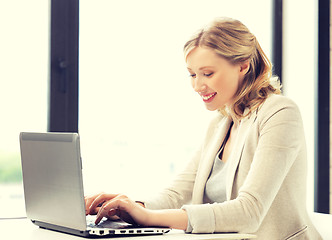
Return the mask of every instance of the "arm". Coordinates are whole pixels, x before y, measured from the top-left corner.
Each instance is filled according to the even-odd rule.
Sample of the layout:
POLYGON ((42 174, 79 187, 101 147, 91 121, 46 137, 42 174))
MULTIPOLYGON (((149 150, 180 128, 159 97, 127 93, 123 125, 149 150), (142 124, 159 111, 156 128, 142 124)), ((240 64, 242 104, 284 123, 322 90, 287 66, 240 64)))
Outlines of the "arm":
POLYGON ((127 222, 134 224, 138 224, 144 226, 161 226, 185 230, 187 227, 188 218, 186 212, 180 209, 154 210, 146 209, 142 203, 132 201, 131 199, 124 195, 110 194, 101 193, 94 196, 90 198, 86 198, 86 203, 87 213, 92 214, 97 212, 97 215, 95 223, 98 224, 104 216, 109 218, 118 217, 127 222))
POLYGON ((169 227, 174 229, 187 230, 188 216, 185 210, 179 209, 166 209, 164 210, 150 210, 151 212, 151 221, 152 225, 163 226, 169 227))

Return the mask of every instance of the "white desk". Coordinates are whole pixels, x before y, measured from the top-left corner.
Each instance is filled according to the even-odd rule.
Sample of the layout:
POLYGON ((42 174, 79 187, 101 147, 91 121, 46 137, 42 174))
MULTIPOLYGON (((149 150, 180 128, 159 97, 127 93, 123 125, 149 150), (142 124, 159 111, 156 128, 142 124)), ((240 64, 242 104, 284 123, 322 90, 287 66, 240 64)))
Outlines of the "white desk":
MULTIPOLYGON (((16 219, 14 220, 0 220, 1 239, 12 240, 22 239, 29 240, 60 240, 81 240, 85 238, 57 232, 48 230, 42 229, 31 223, 31 221, 26 219, 16 219)), ((112 239, 118 239, 122 240, 127 239, 137 240, 158 239, 172 240, 179 239, 184 240, 188 239, 199 240, 197 239, 205 240, 212 239, 216 240, 218 239, 222 240, 241 239, 252 239, 256 236, 249 234, 186 234, 182 231, 178 230, 173 230, 165 235, 157 236, 132 237, 112 238, 100 238, 101 240, 112 239)))

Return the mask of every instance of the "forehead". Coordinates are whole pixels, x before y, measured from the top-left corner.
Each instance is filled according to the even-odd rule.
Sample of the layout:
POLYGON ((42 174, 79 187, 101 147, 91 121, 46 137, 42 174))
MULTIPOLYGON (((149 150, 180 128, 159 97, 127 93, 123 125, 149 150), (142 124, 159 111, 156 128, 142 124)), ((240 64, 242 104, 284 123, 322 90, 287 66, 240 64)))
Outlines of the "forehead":
POLYGON ((194 70, 209 66, 212 67, 217 67, 226 62, 227 61, 223 58, 217 55, 212 49, 201 47, 197 47, 192 50, 191 50, 187 56, 186 60, 187 66, 188 68, 194 70))

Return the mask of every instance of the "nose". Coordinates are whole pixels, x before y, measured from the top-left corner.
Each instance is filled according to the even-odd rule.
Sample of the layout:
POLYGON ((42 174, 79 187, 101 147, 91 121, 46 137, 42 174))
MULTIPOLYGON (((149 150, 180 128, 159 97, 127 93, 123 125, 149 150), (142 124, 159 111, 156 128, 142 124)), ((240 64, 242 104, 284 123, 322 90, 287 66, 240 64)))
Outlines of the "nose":
POLYGON ((195 92, 204 92, 204 89, 205 91, 207 87, 206 86, 203 79, 202 78, 196 77, 197 78, 192 78, 192 85, 195 92))

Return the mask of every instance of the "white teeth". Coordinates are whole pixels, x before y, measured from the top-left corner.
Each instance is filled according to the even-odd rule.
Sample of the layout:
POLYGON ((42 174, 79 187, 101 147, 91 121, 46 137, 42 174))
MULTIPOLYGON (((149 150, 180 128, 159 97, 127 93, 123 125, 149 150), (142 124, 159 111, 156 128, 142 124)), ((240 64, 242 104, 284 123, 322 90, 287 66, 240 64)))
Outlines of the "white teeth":
POLYGON ((206 100, 204 101, 208 100, 214 96, 215 96, 216 93, 212 93, 212 94, 205 96, 200 96, 204 99, 202 100, 206 100))

